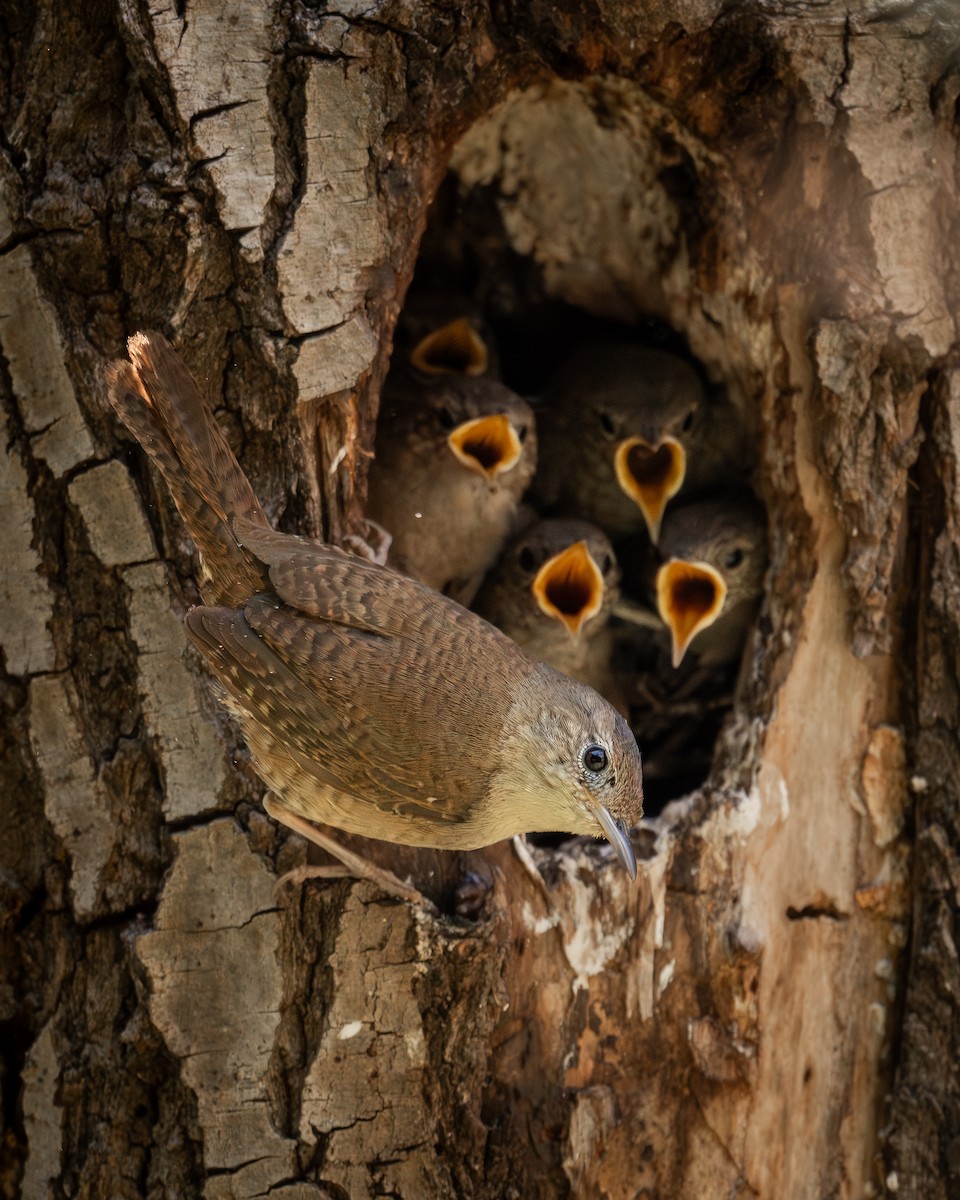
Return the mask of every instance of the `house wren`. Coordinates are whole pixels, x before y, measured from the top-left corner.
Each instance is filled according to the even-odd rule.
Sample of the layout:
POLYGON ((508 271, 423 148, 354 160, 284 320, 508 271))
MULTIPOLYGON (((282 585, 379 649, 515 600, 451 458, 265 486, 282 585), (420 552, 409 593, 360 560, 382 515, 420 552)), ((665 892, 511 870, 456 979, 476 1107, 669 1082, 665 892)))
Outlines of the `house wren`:
POLYGON ((205 603, 186 612, 185 629, 224 688, 262 778, 280 799, 269 811, 303 833, 307 821, 324 822, 349 832, 409 845, 461 850, 480 847, 521 832, 550 830, 605 836, 633 876, 637 866, 627 830, 643 815, 640 752, 623 718, 591 689, 531 659, 492 625, 421 583, 322 543, 274 531, 189 373, 168 342, 157 333, 140 333, 128 341, 130 361, 113 363, 108 370, 109 397, 118 414, 160 470, 200 553, 206 576, 200 586, 205 603))
POLYGON ((763 510, 756 500, 718 496, 672 509, 665 520, 659 548, 664 561, 657 571, 655 583, 657 608, 671 635, 673 667, 678 668, 688 651, 694 652, 699 666, 706 668, 723 666, 739 658, 762 595, 767 558, 766 525, 763 510))
POLYGON ((576 514, 602 527, 613 538, 628 534, 645 524, 652 541, 656 542, 666 505, 683 485, 689 469, 689 459, 698 453, 705 420, 705 391, 696 369, 683 359, 661 350, 615 341, 585 343, 568 358, 544 390, 542 410, 538 409, 541 439, 541 463, 535 486, 543 508, 576 514))
POLYGON ((367 515, 393 535, 389 564, 466 605, 471 602, 484 576, 515 527, 519 503, 532 478, 536 461, 536 436, 533 412, 527 402, 497 381, 454 374, 418 375, 409 372, 387 386, 381 404, 374 459, 370 469, 367 515))
POLYGON ((418 340, 410 352, 410 363, 417 370, 428 375, 440 375, 449 374, 476 377, 486 373, 489 365, 489 347, 468 318, 460 317, 435 328, 418 340))
POLYGON ((619 571, 613 548, 605 534, 589 522, 563 518, 538 520, 513 539, 485 581, 474 604, 475 610, 511 637, 531 656, 594 688, 621 709, 610 662, 613 649, 608 620, 619 593, 619 571))
POLYGON ((631 724, 645 746, 644 770, 655 804, 698 785, 710 767, 716 736, 731 705, 744 644, 761 602, 766 561, 766 524, 763 509, 752 497, 727 493, 669 509, 664 520, 659 549, 666 561, 649 569, 648 588, 659 611, 660 629, 651 629, 637 612, 625 612, 622 600, 615 615, 626 615, 630 624, 620 625, 622 659, 631 666, 634 684, 631 694, 631 724))

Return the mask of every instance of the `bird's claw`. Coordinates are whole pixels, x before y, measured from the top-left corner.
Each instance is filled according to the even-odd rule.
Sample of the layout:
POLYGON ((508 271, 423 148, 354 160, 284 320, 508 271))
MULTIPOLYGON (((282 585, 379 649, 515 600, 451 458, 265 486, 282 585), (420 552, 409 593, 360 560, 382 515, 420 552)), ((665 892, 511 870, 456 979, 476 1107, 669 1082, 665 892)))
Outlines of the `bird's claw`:
POLYGON ((367 517, 363 518, 366 528, 363 535, 351 533, 344 535, 342 542, 345 549, 359 557, 380 566, 385 566, 393 539, 391 534, 377 523, 367 517))

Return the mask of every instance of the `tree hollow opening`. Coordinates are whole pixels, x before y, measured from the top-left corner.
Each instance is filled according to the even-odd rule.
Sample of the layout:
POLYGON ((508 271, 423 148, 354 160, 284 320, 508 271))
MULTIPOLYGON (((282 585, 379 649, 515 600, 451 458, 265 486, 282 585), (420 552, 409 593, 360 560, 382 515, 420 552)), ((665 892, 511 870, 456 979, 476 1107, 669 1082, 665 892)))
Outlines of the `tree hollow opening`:
MULTIPOLYGON (((472 582, 455 572, 439 585, 501 626, 532 654, 595 686, 628 717, 643 752, 647 816, 707 782, 750 677, 740 666, 764 601, 769 539, 760 478, 760 402, 769 393, 778 344, 762 293, 768 284, 743 239, 738 193, 719 161, 662 106, 634 83, 609 77, 576 83, 554 81, 518 91, 476 123, 457 144, 433 206, 397 333, 381 414, 405 405, 410 386, 437 387, 437 379, 496 380, 531 404, 536 425, 537 465, 518 497, 516 517, 472 582), (551 592, 541 576, 551 558, 585 537, 593 549, 604 600, 575 633, 536 599, 551 592), (674 560, 691 565, 670 591, 665 569, 674 560)), ((391 531, 391 510, 371 513, 391 531)), ((451 524, 462 518, 453 503, 446 513, 451 524)), ((381 420, 377 453, 389 435, 381 420)))

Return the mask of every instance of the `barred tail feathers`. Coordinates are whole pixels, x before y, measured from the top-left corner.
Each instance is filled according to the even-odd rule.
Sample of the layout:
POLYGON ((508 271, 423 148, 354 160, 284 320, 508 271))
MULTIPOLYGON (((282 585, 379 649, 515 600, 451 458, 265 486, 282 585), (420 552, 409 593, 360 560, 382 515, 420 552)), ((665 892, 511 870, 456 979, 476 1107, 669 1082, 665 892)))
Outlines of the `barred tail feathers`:
POLYGON ((235 518, 269 529, 268 522, 251 487, 200 392, 176 352, 159 333, 138 333, 128 340, 131 362, 113 362, 107 369, 108 396, 115 411, 163 475, 175 503, 199 551, 208 579, 199 581, 206 602, 235 606, 266 584, 266 570, 260 562, 239 545, 232 529, 235 518))

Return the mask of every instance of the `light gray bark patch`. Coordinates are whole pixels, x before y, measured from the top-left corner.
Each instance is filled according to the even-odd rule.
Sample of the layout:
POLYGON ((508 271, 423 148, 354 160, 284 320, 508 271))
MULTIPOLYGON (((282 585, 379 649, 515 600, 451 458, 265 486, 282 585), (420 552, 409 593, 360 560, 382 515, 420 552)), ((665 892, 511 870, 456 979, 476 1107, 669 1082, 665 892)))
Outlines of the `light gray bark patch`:
POLYGON ((21 1200, 48 1200, 49 1184, 60 1176, 63 1114, 56 1098, 59 1076, 59 1067, 54 1046, 51 1025, 46 1024, 28 1052, 22 1075, 23 1087, 22 1102, 24 1126, 28 1143, 28 1154, 21 1183, 21 1200))
POLYGON ((28 496, 28 475, 10 440, 8 422, 4 420, 0 429, 0 508, 4 516, 0 524, 0 643, 8 672, 13 675, 22 675, 54 669, 56 657, 49 624, 53 615, 53 597, 45 578, 40 572, 40 559, 34 545, 35 509, 28 496))
POLYGON ((95 916, 98 906, 102 874, 113 851, 117 830, 107 798, 96 776, 84 738, 78 714, 79 706, 74 686, 67 675, 49 675, 35 678, 30 684, 30 731, 31 741, 44 786, 44 811, 54 830, 66 847, 71 863, 70 891, 77 917, 95 916))
POLYGON ((225 819, 174 836, 175 858, 158 906, 155 930, 136 939, 136 951, 150 979, 149 1006, 151 1019, 180 1063, 183 1081, 196 1094, 207 1171, 230 1171, 230 1183, 211 1181, 210 1196, 261 1196, 275 1183, 295 1176, 295 1144, 276 1131, 267 1085, 269 1062, 280 1016, 282 981, 277 955, 279 919, 274 900, 275 876, 251 850, 233 820, 225 819))
POLYGON ((817 445, 848 537, 843 572, 850 597, 853 650, 859 657, 887 649, 891 635, 889 619, 891 577, 904 530, 908 473, 915 463, 923 435, 918 425, 919 405, 927 384, 922 363, 916 363, 907 348, 887 334, 882 322, 822 321, 813 341, 816 366, 825 392, 817 445))
POLYGON ((94 454, 93 442, 82 418, 63 360, 64 346, 60 337, 53 308, 41 295, 27 248, 22 244, 0 258, 0 347, 7 362, 24 424, 28 432, 35 435, 31 443, 34 454, 46 461, 55 476, 59 476, 94 454))
POLYGON ((181 622, 172 610, 168 577, 165 568, 156 562, 130 568, 123 575, 131 591, 129 605, 131 635, 137 646, 140 687, 145 719, 157 742, 165 777, 164 814, 168 820, 176 820, 216 809, 225 775, 222 746, 208 717, 200 709, 196 690, 205 684, 188 670, 183 658, 188 641, 181 622))
POLYGON ((294 368, 301 401, 311 400, 354 388, 358 379, 371 365, 377 352, 377 341, 372 329, 364 317, 358 315, 331 331, 306 338, 301 346, 300 353, 294 368))
POLYGON ((327 961, 334 974, 331 1005, 325 1016, 320 1043, 305 1075, 301 1103, 301 1139, 309 1145, 325 1139, 324 1177, 342 1188, 354 1200, 385 1194, 430 1196, 442 1194, 434 1140, 440 1114, 428 1112, 424 1095, 424 1075, 428 1066, 423 1021, 414 988, 425 969, 425 959, 410 946, 420 914, 395 904, 364 904, 360 898, 366 888, 353 888, 339 920, 335 950, 327 961), (401 1146, 407 1150, 401 1158, 395 1152, 401 1146))
POLYGON ((871 189, 864 201, 877 260, 878 278, 887 310, 899 316, 899 334, 903 338, 916 335, 931 356, 944 354, 956 338, 956 325, 938 267, 942 260, 944 235, 940 201, 952 181, 953 166, 947 157, 930 108, 930 47, 922 36, 912 36, 907 22, 893 48, 890 40, 864 36, 850 39, 848 69, 842 95, 848 126, 844 137, 871 189))
POLYGON ((71 502, 79 509, 88 533, 92 550, 106 566, 124 565, 156 557, 155 545, 138 497, 128 472, 120 462, 114 460, 86 471, 71 481, 68 490, 71 502))
POLYGON ((256 3, 232 3, 227 12, 219 5, 199 4, 180 10, 172 0, 150 7, 157 51, 168 71, 181 117, 192 125, 195 141, 216 188, 220 213, 226 229, 252 231, 239 243, 250 261, 260 261, 263 251, 259 232, 275 183, 274 157, 267 89, 271 54, 267 7, 256 3))
MULTIPOLYGON (((306 175, 303 193, 290 229, 281 246, 278 258, 278 286, 290 332, 304 334, 340 325, 359 309, 364 300, 368 270, 385 262, 387 251, 386 217, 376 193, 368 146, 380 144, 387 116, 381 85, 374 73, 340 63, 314 63, 306 83, 306 175)), ((344 364, 344 371, 352 371, 351 383, 370 362, 360 354, 358 365, 344 364)))

